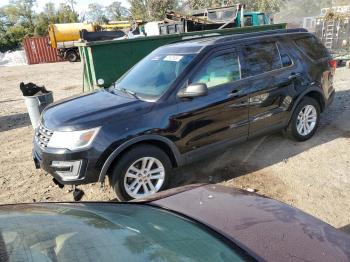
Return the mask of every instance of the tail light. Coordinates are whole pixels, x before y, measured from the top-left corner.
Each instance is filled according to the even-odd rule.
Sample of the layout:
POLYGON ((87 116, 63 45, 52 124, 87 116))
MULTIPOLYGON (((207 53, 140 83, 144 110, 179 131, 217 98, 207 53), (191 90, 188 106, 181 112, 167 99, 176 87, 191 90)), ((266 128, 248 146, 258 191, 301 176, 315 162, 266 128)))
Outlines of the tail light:
POLYGON ((335 60, 330 60, 329 63, 330 67, 335 71, 337 67, 337 61, 335 60))

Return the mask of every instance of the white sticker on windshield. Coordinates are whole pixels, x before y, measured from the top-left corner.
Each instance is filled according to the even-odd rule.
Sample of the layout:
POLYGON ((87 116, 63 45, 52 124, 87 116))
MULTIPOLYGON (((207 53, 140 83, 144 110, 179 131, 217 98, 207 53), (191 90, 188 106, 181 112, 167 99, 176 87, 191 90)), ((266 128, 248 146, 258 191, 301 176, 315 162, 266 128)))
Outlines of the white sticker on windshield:
POLYGON ((166 61, 170 61, 179 62, 183 57, 184 56, 176 55, 168 55, 162 60, 166 61))

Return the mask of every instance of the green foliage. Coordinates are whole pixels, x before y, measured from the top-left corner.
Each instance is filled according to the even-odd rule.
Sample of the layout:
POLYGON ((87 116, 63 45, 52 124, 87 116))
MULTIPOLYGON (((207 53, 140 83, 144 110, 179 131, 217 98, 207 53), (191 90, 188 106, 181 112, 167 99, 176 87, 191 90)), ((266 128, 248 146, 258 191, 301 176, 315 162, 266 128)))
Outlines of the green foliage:
POLYGON ((129 18, 130 14, 129 10, 126 8, 122 6, 121 2, 116 1, 109 4, 111 5, 106 6, 96 3, 89 4, 85 19, 89 21, 94 22, 101 24, 106 23, 109 21, 125 20, 129 18))
POLYGON ((10 27, 5 31, 1 30, 0 33, 0 51, 4 52, 5 51, 17 48, 20 44, 23 38, 24 37, 28 35, 28 32, 26 28, 21 25, 15 25, 10 27))
POLYGON ((322 7, 323 8, 332 6, 332 1, 334 5, 341 5, 341 1, 329 0, 287 0, 284 7, 280 12, 275 15, 275 21, 292 22, 297 23, 301 22, 303 17, 316 16, 320 15, 322 7))
POLYGON ((124 20, 128 18, 130 14, 128 9, 122 6, 121 2, 119 2, 115 1, 117 2, 113 2, 106 8, 107 10, 107 16, 109 20, 113 21, 120 20, 124 20))
POLYGON ((86 15, 88 21, 94 22, 102 24, 108 22, 109 18, 108 20, 105 9, 106 8, 102 5, 97 3, 93 3, 88 5, 88 11, 86 15))
POLYGON ((177 1, 175 0, 150 0, 149 3, 149 7, 151 16, 153 19, 160 20, 164 19, 166 11, 168 10, 172 10, 176 9, 177 5, 177 1))
POLYGON ((130 5, 130 11, 134 19, 141 19, 146 20, 146 21, 151 19, 151 15, 149 7, 149 0, 128 0, 128 1, 130 5))
POLYGON ((186 3, 187 7, 191 10, 196 10, 208 8, 219 7, 224 5, 227 4, 227 1, 215 0, 190 0, 186 1, 186 3))
POLYGON ((24 37, 33 35, 34 29, 35 28, 34 21, 34 16, 33 7, 36 1, 32 0, 11 0, 8 5, 1 8, 0 11, 0 50, 4 51, 18 47, 24 37))
POLYGON ((21 24, 23 27, 28 28, 29 32, 33 32, 35 27, 34 22, 34 18, 35 14, 33 10, 34 5, 36 2, 36 0, 11 0, 10 3, 7 8, 7 14, 9 15, 10 21, 16 24, 21 24))
POLYGON ((58 24, 59 23, 73 23, 78 21, 78 15, 71 6, 65 3, 60 3, 56 16, 58 24))
POLYGON ((37 0, 11 0, 8 5, 0 8, 0 50, 3 51, 10 50, 18 47, 22 41, 23 38, 27 36, 43 36, 47 35, 48 25, 52 23, 63 23, 78 22, 78 15, 74 10, 74 4, 77 3, 73 0, 68 0, 67 3, 61 3, 57 10, 53 2, 49 2, 45 4, 43 12, 36 14, 33 8, 37 0))
POLYGON ((287 0, 242 0, 238 1, 228 0, 187 0, 186 2, 185 0, 186 9, 191 10, 195 10, 209 8, 219 7, 224 6, 233 5, 237 3, 245 4, 247 10, 258 11, 268 12, 269 13, 279 11, 280 8, 284 5, 287 0))
POLYGON ((280 11, 280 8, 285 4, 286 0, 260 0, 252 1, 246 0, 241 2, 247 5, 247 9, 255 11, 260 11, 270 13, 276 12, 280 11))
POLYGON ((134 19, 142 19, 147 21, 150 20, 160 20, 164 19, 165 13, 168 10, 173 10, 178 8, 179 2, 178 0, 129 0, 130 6, 130 11, 134 19))

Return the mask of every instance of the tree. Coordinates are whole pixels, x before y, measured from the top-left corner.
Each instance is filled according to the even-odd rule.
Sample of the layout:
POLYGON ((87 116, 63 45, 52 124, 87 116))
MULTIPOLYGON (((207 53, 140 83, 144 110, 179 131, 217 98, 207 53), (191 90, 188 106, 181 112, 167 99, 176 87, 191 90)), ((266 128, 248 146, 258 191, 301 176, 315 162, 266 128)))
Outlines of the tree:
POLYGON ((5 11, 10 21, 11 21, 15 24, 20 24, 26 28, 27 28, 29 32, 33 33, 34 31, 34 26, 35 28, 34 21, 35 13, 33 9, 34 5, 36 2, 36 0, 11 0, 8 6, 6 8, 5 6, 5 11))
POLYGON ((74 10, 75 0, 67 0, 66 3, 61 3, 57 10, 53 2, 46 3, 43 9, 43 12, 36 14, 33 7, 36 2, 35 0, 10 0, 9 4, 1 8, 0 9, 0 50, 3 51, 13 49, 19 46, 25 36, 31 36, 36 35, 43 36, 48 34, 48 25, 52 23, 69 23, 78 21, 78 15, 74 10))
POLYGON ((190 10, 195 10, 209 8, 215 7, 219 7, 225 5, 225 1, 215 0, 189 0, 185 2, 187 3, 186 4, 190 10))
POLYGON ((22 40, 26 36, 32 36, 34 33, 34 29, 35 27, 34 22, 35 14, 33 8, 36 0, 11 0, 9 4, 5 6, 0 9, 0 50, 4 51, 13 49, 19 46, 22 40))
POLYGON ((151 15, 149 5, 149 0, 128 0, 128 1, 130 5, 130 11, 134 19, 141 19, 147 21, 151 19, 151 15))
POLYGON ((118 20, 122 20, 127 18, 130 14, 129 10, 126 8, 122 6, 121 2, 119 2, 115 1, 117 2, 113 2, 105 9, 107 9, 107 13, 108 19, 113 20, 111 21, 118 20))
POLYGON ((186 3, 189 8, 190 9, 195 10, 207 8, 219 7, 223 6, 232 5, 237 2, 244 4, 246 4, 247 9, 255 11, 271 12, 275 12, 280 10, 278 9, 283 5, 286 0, 243 0, 239 1, 225 0, 190 0, 186 1, 186 3))
POLYGON ((281 11, 275 15, 275 21, 287 22, 300 23, 303 17, 314 16, 319 16, 322 8, 331 7, 333 2, 333 6, 341 5, 343 1, 327 0, 290 0, 285 2, 285 4, 281 11))
POLYGON ((178 7, 179 0, 129 0, 130 6, 130 11, 134 19, 142 19, 146 21, 153 20, 157 20, 164 19, 166 10, 172 10, 178 7))
POLYGON ((174 10, 177 6, 177 1, 175 0, 150 0, 149 3, 150 14, 153 19, 160 20, 164 19, 166 11, 170 10, 174 10))
POLYGON ((57 13, 58 19, 58 23, 73 23, 78 21, 78 15, 71 7, 71 6, 65 3, 60 3, 57 13))
POLYGON ((58 19, 57 16, 57 12, 55 6, 53 2, 50 2, 46 3, 43 9, 43 11, 42 13, 46 15, 49 23, 51 24, 56 23, 58 19))
POLYGON ((35 26, 34 35, 40 36, 44 36, 48 34, 48 26, 49 24, 53 24, 58 22, 58 14, 54 4, 55 3, 49 2, 44 5, 43 12, 42 12, 37 15, 35 19, 35 26))
POLYGON ((88 20, 93 22, 100 23, 100 24, 108 22, 108 19, 105 11, 105 7, 97 3, 91 3, 93 4, 89 4, 88 9, 87 16, 88 20))
POLYGON ((75 11, 74 6, 78 3, 74 0, 66 0, 66 4, 69 6, 70 6, 71 9, 74 13, 75 11))

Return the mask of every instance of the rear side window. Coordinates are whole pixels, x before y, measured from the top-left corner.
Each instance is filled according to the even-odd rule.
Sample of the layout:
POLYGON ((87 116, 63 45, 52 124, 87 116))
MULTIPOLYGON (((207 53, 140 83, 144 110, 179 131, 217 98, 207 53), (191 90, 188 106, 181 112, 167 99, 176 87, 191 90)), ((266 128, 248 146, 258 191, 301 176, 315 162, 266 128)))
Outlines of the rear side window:
POLYGON ((284 67, 288 67, 293 65, 293 63, 292 59, 289 54, 288 54, 286 49, 282 46, 281 45, 279 42, 277 45, 281 59, 282 65, 284 67))
POLYGON ((240 65, 237 53, 228 53, 226 54, 220 55, 212 58, 205 62, 202 68, 196 73, 192 79, 191 83, 205 83, 208 88, 212 88, 216 86, 232 82, 241 79, 240 65))
POLYGON ((292 65, 293 63, 289 55, 287 54, 281 54, 281 59, 283 67, 287 67, 292 65))
POLYGON ((242 54, 245 64, 244 69, 242 73, 243 77, 247 77, 257 75, 277 69, 282 67, 279 53, 277 47, 275 43, 266 43, 262 44, 255 44, 243 47, 242 50, 242 54))
POLYGON ((309 57, 314 60, 318 60, 323 58, 327 58, 329 55, 327 50, 322 44, 322 43, 312 36, 296 40, 295 42, 298 47, 303 53, 309 57))

